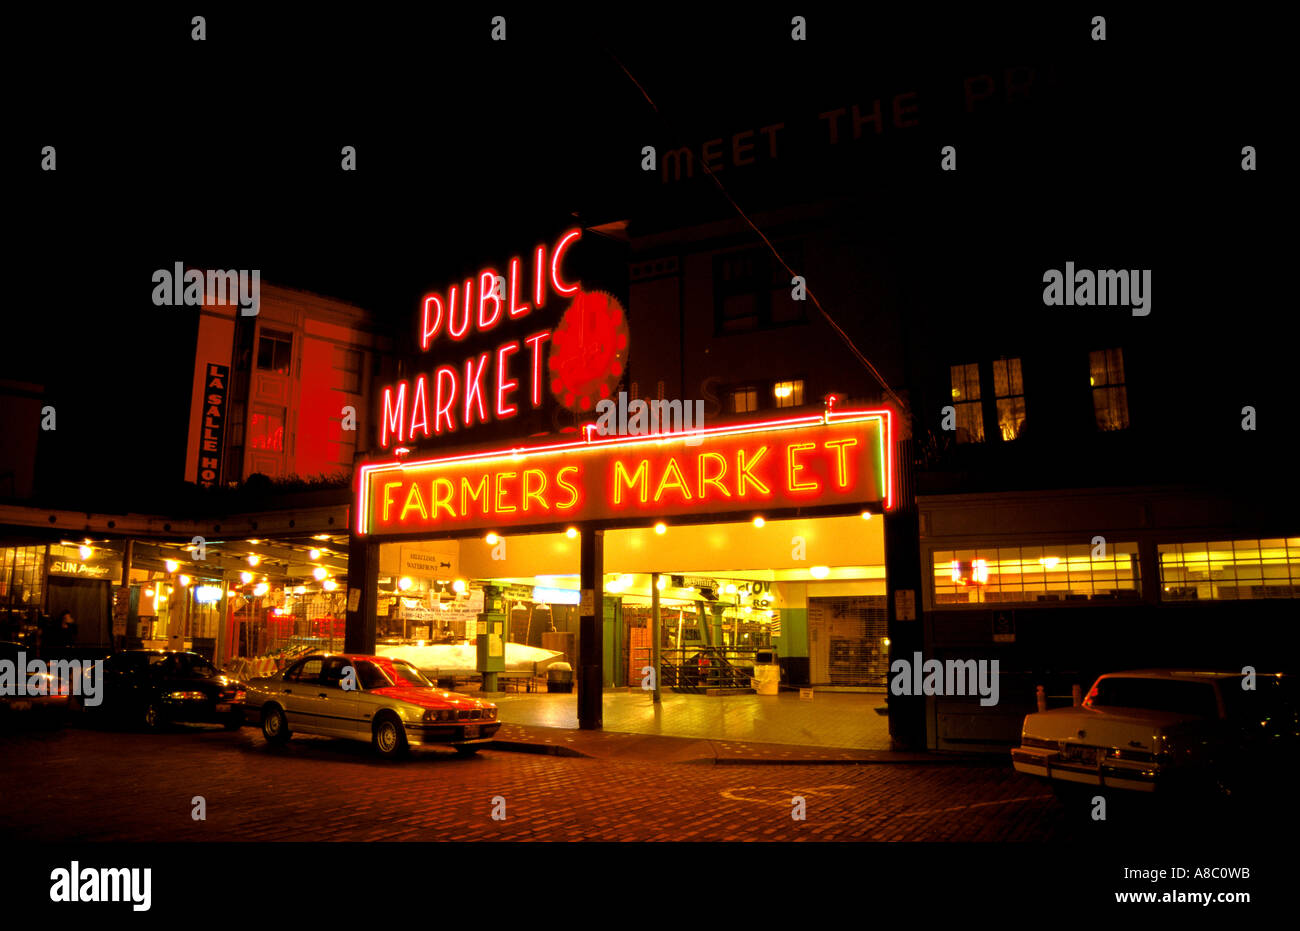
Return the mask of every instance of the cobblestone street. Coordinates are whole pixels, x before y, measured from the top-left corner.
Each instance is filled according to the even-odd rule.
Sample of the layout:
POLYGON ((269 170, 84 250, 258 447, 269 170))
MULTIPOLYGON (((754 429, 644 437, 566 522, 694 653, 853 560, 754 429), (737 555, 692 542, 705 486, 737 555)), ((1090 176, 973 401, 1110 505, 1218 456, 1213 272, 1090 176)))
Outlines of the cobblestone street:
POLYGON ((1070 839, 1074 824, 1048 790, 997 760, 981 763, 854 765, 712 765, 576 758, 489 750, 464 760, 445 750, 418 750, 405 762, 383 763, 364 744, 297 736, 285 750, 273 750, 251 727, 236 733, 192 727, 156 735, 71 728, 52 734, 13 734, 0 737, 5 764, 0 776, 0 832, 14 840, 238 841, 301 840, 613 840, 625 841, 884 840, 1035 841, 1070 839), (791 819, 793 797, 806 799, 806 821, 791 819), (206 799, 206 821, 191 818, 194 796, 206 799), (492 818, 495 796, 504 799, 505 820, 492 818))

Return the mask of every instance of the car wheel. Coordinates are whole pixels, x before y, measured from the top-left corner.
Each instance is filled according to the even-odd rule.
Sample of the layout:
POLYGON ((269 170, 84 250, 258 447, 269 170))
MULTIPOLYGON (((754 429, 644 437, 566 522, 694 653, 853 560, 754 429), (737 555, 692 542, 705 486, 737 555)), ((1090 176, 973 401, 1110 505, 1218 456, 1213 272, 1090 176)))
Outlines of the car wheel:
POLYGON ((478 746, 470 745, 456 745, 454 748, 459 755, 469 757, 477 755, 480 748, 478 746))
POLYGON ((143 723, 148 730, 155 731, 161 730, 164 724, 164 719, 161 707, 157 702, 149 702, 146 706, 143 717, 143 723))
POLYGON ((404 753, 408 747, 404 727, 396 717, 390 715, 385 715, 374 722, 372 743, 377 753, 383 758, 394 758, 404 753))
POLYGON ((270 706, 262 710, 262 730, 264 737, 269 744, 276 745, 283 745, 290 738, 290 733, 287 720, 282 709, 277 706, 270 706))

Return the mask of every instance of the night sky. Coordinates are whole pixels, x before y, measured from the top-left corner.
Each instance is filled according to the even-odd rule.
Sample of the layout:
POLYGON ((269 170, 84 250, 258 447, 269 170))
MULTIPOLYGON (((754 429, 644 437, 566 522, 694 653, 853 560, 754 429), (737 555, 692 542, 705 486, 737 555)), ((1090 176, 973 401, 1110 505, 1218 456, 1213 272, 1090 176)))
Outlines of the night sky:
MULTIPOLYGON (((1280 386, 1296 331, 1288 319, 1277 332, 1273 280, 1259 269, 1289 267, 1276 237, 1259 225, 1259 194, 1205 181, 1236 169, 1241 145, 1281 142, 1279 59, 1257 39, 1271 28, 1239 17, 1231 24, 1111 16, 1106 44, 1087 40, 1091 10, 1007 15, 986 10, 904 17, 831 8, 700 13, 694 5, 555 18, 549 9, 531 6, 378 15, 306 8, 296 16, 208 11, 208 40, 191 42, 188 11, 53 14, 14 28, 11 40, 35 54, 16 90, 9 135, 11 304, 6 315, 5 377, 44 382, 59 408, 59 432, 44 464, 72 481, 142 489, 178 480, 183 469, 195 311, 152 307, 150 273, 178 261, 216 268, 260 268, 263 279, 356 302, 405 335, 421 295, 574 221, 591 224, 635 216, 669 222, 728 215, 728 207, 706 181, 664 199, 660 185, 639 168, 641 146, 694 142, 839 106, 908 89, 958 88, 963 76, 1019 59, 1032 62, 1056 83, 1052 103, 1021 125, 930 127, 883 149, 842 183, 870 203, 863 228, 947 275, 997 279, 997 264, 1020 252, 1062 255, 1080 241, 1143 246, 1190 271, 1155 288, 1166 309, 1174 302, 1198 340, 1212 332, 1224 355, 1192 390, 1208 395, 1253 378, 1259 393, 1280 386), (963 147, 960 179, 941 179, 922 157, 954 135, 963 147), (789 41, 791 12, 809 17, 809 42, 789 41), (44 144, 58 146, 58 172, 35 170, 44 144), (358 172, 339 171, 339 148, 358 146, 358 172), (491 15, 507 16, 507 42, 489 42, 491 15), (660 108, 656 114, 617 62, 633 74, 660 108), (123 456, 123 439, 148 438, 123 456)), ((722 174, 746 206, 822 192, 821 181, 794 156, 760 181, 722 174)), ((968 296, 975 312, 988 318, 1002 298, 984 291, 968 296)))

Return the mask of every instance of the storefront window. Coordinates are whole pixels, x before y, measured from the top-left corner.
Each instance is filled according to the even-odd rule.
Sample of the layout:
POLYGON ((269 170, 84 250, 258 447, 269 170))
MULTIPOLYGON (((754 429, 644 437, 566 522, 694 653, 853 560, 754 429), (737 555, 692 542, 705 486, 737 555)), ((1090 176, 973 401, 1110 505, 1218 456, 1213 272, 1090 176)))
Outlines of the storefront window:
POLYGON ((45 550, 44 546, 0 548, 0 622, 6 625, 6 635, 0 639, 16 640, 23 624, 32 613, 40 612, 42 597, 42 572, 45 550))
POLYGON ((935 551, 933 555, 935 605, 1124 601, 1141 598, 1137 543, 1108 544, 1103 555, 1094 555, 1093 548, 1087 544, 986 547, 971 549, 935 551))
POLYGON ((1232 600, 1300 597, 1300 537, 1267 539, 1161 544, 1157 548, 1161 577, 1161 600, 1168 601, 1232 600))

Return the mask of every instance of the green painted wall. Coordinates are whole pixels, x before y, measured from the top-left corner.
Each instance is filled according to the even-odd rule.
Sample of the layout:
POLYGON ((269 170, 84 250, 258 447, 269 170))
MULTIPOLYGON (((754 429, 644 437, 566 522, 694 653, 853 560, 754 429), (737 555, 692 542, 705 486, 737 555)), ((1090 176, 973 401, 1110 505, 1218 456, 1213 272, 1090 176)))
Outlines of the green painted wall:
POLYGON ((780 618, 782 629, 781 636, 772 638, 780 657, 808 657, 808 631, 806 607, 792 608, 780 608, 780 618))

